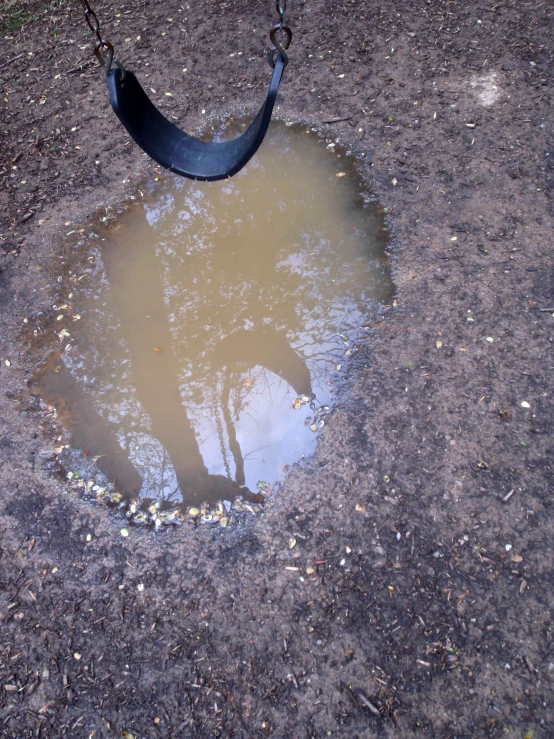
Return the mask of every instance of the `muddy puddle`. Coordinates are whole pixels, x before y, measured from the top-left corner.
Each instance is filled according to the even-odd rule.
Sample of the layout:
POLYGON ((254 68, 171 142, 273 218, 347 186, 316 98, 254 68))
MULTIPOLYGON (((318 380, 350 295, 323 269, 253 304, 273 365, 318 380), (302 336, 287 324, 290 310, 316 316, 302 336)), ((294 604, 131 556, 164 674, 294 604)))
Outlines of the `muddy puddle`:
POLYGON ((314 452, 318 436, 356 346, 381 305, 391 300, 392 286, 384 252, 387 234, 379 208, 363 193, 348 156, 301 126, 274 125, 256 158, 232 180, 200 184, 164 174, 151 181, 114 225, 95 224, 75 246, 73 261, 68 265, 67 294, 53 310, 58 343, 38 381, 39 393, 72 436, 62 453, 67 468, 84 477, 93 464, 124 497, 180 507, 236 498, 260 502, 293 465, 314 452))

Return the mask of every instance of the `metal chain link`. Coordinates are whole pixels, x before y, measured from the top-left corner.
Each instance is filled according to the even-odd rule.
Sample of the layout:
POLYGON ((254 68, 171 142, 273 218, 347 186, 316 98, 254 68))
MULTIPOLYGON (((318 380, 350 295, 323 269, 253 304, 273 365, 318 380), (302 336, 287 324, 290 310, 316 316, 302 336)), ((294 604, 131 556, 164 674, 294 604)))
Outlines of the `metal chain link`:
MULTIPOLYGON (((95 34, 97 39, 94 52, 100 64, 105 67, 107 74, 110 71, 114 57, 114 50, 113 45, 102 36, 99 21, 95 12, 91 7, 88 0, 82 0, 85 11, 85 19, 91 31, 95 34)), ((118 66, 122 69, 121 65, 118 62, 118 66)))
POLYGON ((276 0, 276 9, 279 15, 279 23, 272 27, 269 33, 271 41, 276 48, 269 51, 268 58, 269 63, 273 68, 275 65, 275 53, 278 53, 286 66, 288 62, 288 56, 286 52, 290 45, 292 38, 292 32, 289 26, 285 24, 284 15, 286 11, 287 0, 276 0), (284 38, 280 41, 277 36, 278 31, 284 38))
POLYGON ((286 11, 287 0, 276 0, 276 9, 279 15, 280 21, 280 29, 282 32, 284 25, 284 14, 286 11))

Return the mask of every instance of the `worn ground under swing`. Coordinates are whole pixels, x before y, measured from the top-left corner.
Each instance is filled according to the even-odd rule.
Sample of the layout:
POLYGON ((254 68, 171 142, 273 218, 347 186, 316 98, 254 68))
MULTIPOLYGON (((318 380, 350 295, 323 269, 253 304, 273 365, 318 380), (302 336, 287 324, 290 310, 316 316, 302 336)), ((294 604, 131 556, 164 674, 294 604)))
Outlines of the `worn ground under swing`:
MULTIPOLYGON (((388 212, 396 306, 374 325, 352 364, 340 406, 328 419, 313 461, 289 477, 283 490, 257 518, 245 510, 223 530, 188 525, 157 534, 132 528, 123 540, 120 519, 53 476, 59 432, 43 414, 29 387, 40 348, 33 326, 58 300, 61 269, 71 247, 68 232, 86 228, 91 218, 116 216, 121 203, 156 173, 121 131, 108 106, 102 74, 89 60, 90 38, 79 9, 60 3, 4 3, 1 10, 0 255, 0 416, 0 734, 4 737, 171 737, 547 737, 551 735, 554 652, 552 641, 552 390, 554 134, 552 130, 552 31, 547 3, 395 3, 291 3, 290 19, 295 35, 277 112, 283 120, 302 120, 358 153, 360 175, 388 212)), ((183 6, 172 2, 97 6, 109 38, 161 107, 191 131, 208 116, 255 110, 269 80, 264 32, 273 20, 273 7, 262 1, 183 6)))

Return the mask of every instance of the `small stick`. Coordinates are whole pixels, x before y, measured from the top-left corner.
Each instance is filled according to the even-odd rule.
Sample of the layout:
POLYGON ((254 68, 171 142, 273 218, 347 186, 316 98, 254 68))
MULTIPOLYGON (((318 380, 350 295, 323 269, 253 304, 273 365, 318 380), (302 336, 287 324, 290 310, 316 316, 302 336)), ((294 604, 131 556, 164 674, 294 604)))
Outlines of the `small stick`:
POLYGON ((322 123, 326 124, 330 124, 338 122, 346 121, 352 119, 353 116, 343 116, 341 117, 337 117, 329 119, 323 120, 322 123))
POLYGON ((540 308, 539 311, 542 312, 546 312, 550 313, 554 312, 554 307, 550 308, 540 308))
POLYGON ((16 60, 26 55, 26 51, 21 53, 13 57, 2 64, 0 65, 0 69, 5 68, 3 67, 7 66, 16 60))
POLYGON ((508 502, 510 498, 511 498, 515 491, 515 489, 511 489, 508 493, 507 495, 502 498, 503 502, 508 502))
POLYGON ((377 716, 381 717, 381 714, 377 707, 369 700, 361 690, 357 690, 357 699, 365 705, 371 712, 377 716))
POLYGON ((93 60, 91 59, 87 59, 82 62, 77 66, 66 71, 65 74, 67 75, 80 71, 93 62, 93 60))

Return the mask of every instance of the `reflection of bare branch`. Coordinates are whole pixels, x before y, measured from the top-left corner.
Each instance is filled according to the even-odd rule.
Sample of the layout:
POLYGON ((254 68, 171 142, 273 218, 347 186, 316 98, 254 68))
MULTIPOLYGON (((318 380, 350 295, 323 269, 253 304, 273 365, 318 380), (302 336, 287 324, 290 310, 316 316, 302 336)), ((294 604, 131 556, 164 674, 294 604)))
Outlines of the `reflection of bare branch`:
POLYGON ((253 450, 252 450, 244 455, 244 457, 245 461, 254 458, 254 455, 267 449, 269 447, 266 445, 260 445, 260 446, 253 450))
POLYGON ((221 404, 227 432, 229 447, 235 463, 235 479, 238 484, 245 485, 244 461, 239 444, 237 440, 236 433, 231 417, 229 405, 230 397, 230 389, 231 373, 226 371, 222 392, 222 399, 221 404))

